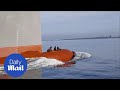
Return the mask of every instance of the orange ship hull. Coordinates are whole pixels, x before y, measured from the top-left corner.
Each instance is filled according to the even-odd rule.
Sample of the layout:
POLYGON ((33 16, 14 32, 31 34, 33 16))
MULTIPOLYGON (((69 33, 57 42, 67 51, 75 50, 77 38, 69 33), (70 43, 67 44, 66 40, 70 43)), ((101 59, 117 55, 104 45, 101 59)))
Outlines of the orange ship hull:
POLYGON ((71 60, 74 56, 74 53, 71 51, 66 49, 62 49, 62 50, 53 51, 49 52, 43 52, 41 53, 37 51, 29 51, 22 53, 21 53, 24 57, 29 58, 40 57, 44 57, 48 58, 55 59, 59 60, 63 62, 67 62, 71 60))
MULTIPOLYGON (((74 52, 71 51, 66 49, 62 49, 62 50, 47 52, 45 52, 41 53, 37 51, 29 51, 22 53, 21 53, 24 57, 29 58, 43 57, 56 59, 62 61, 63 62, 67 62, 71 60, 74 56, 74 52)), ((11 77, 7 75, 0 75, 0 79, 11 79, 11 77)), ((7 58, 5 57, 1 58, 0 59, 0 64, 4 64, 4 60, 7 58)), ((66 65, 69 66, 70 64, 74 64, 74 62, 72 63, 71 61, 70 63, 65 65, 66 67, 66 65)), ((60 67, 64 67, 62 66, 57 66, 60 67)))
POLYGON ((65 49, 63 49, 61 50, 48 52, 44 52, 40 55, 43 57, 49 58, 53 58, 59 60, 63 62, 67 62, 71 60, 74 56, 74 53, 72 51, 65 49))
MULTIPOLYGON (((74 56, 74 53, 71 51, 66 49, 62 49, 62 50, 53 51, 49 52, 45 52, 41 53, 37 51, 28 51, 21 53, 25 58, 30 58, 43 57, 55 59, 59 60, 63 62, 67 62, 71 60, 74 56)), ((4 62, 6 58, 7 57, 1 57, 0 60, 0 64, 4 64, 4 62)))

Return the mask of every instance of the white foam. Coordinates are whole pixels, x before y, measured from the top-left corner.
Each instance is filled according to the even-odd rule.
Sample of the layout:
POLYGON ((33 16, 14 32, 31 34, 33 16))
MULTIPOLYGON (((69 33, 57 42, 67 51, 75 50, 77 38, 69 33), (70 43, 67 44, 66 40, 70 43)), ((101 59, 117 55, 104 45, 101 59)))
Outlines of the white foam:
POLYGON ((50 67, 58 65, 60 65, 65 64, 61 61, 56 59, 51 59, 43 57, 39 58, 35 60, 33 58, 33 61, 29 62, 28 65, 28 69, 35 69, 33 68, 37 69, 43 67, 50 67))
MULTIPOLYGON (((59 65, 65 64, 65 63, 59 60, 55 59, 45 58, 46 57, 42 57, 40 58, 26 58, 28 63, 28 70, 33 69, 38 69, 44 67, 53 67, 59 65)), ((80 59, 85 59, 90 57, 92 56, 88 53, 84 52, 76 52, 76 56, 70 61, 74 61, 75 60, 76 61, 80 59)), ((2 64, 0 67, 0 74, 5 74, 4 70, 4 66, 2 64)))
POLYGON ((92 55, 88 53, 84 52, 76 52, 77 56, 81 58, 81 59, 84 58, 90 58, 92 55))
POLYGON ((0 65, 0 75, 3 74, 5 74, 4 70, 4 66, 2 65, 0 65))
MULTIPOLYGON (((61 61, 56 59, 52 59, 43 57, 39 58, 25 58, 29 61, 28 64, 28 69, 37 69, 43 67, 51 67, 59 65, 65 64, 65 63, 61 61)), ((90 57, 92 56, 88 53, 84 52, 76 52, 76 56, 71 60, 74 61, 72 60, 85 59, 90 57)))
POLYGON ((84 52, 76 52, 75 51, 76 55, 72 60, 72 61, 82 59, 86 59, 91 57, 92 55, 88 53, 84 52))
MULTIPOLYGON (((51 59, 43 57, 39 58, 26 58, 28 62, 28 65, 27 70, 34 69, 38 69, 42 67, 52 67, 58 65, 60 65, 65 64, 61 61, 56 59, 51 59)), ((0 67, 0 74, 6 74, 4 71, 4 67, 2 64, 0 67)))

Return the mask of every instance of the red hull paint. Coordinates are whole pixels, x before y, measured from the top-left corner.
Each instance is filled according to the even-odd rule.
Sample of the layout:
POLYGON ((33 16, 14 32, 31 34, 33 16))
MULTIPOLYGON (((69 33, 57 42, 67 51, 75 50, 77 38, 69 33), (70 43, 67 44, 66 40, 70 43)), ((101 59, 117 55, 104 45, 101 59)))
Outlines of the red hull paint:
MULTIPOLYGON (((66 49, 62 49, 62 50, 47 52, 44 52, 42 53, 38 51, 28 51, 21 53, 24 57, 29 58, 41 57, 52 58, 59 60, 61 60, 63 62, 67 62, 71 60, 73 58, 74 54, 72 51, 66 49)), ((0 75, 0 79, 11 79, 11 77, 7 75, 0 75)), ((6 57, 2 57, 4 58, 0 58, 1 63, 0 61, 0 63, 3 64, 4 64, 4 61, 6 57)), ((69 63, 64 65, 65 66, 70 66, 72 64, 76 64, 73 62, 69 63)), ((63 65, 62 66, 57 66, 59 67, 63 67, 63 65)))

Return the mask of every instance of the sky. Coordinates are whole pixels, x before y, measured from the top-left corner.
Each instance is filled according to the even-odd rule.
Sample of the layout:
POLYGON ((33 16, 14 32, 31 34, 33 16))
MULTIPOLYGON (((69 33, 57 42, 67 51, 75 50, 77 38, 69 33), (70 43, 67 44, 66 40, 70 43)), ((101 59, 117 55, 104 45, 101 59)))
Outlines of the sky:
POLYGON ((92 33, 90 34, 108 33, 119 33, 120 31, 120 11, 41 11, 40 15, 41 19, 41 24, 42 34, 43 36, 56 35, 76 35, 81 34, 79 35, 85 34, 87 34, 85 35, 92 33))

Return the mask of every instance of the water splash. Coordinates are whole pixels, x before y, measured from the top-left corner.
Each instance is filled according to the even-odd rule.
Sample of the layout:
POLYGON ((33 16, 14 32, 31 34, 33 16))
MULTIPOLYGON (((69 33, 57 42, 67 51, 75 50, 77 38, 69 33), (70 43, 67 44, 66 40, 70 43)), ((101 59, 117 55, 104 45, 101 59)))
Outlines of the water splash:
POLYGON ((76 55, 72 60, 73 61, 75 61, 79 59, 86 59, 91 57, 92 55, 88 53, 84 52, 76 52, 75 51, 76 55))
MULTIPOLYGON (((65 63, 59 60, 55 59, 50 59, 45 57, 41 57, 39 58, 26 58, 27 62, 28 62, 28 66, 27 70, 36 69, 38 69, 44 67, 55 67, 56 66, 65 64, 65 63)), ((82 59, 90 58, 92 56, 88 53, 84 52, 76 52, 76 56, 70 61, 76 61, 82 59)), ((4 70, 4 66, 2 65, 0 65, 0 74, 5 74, 4 70)))
POLYGON ((42 57, 38 59, 33 59, 33 61, 29 62, 28 65, 28 70, 31 69, 38 69, 42 67, 52 67, 58 65, 65 64, 63 62, 56 59, 50 59, 43 57, 42 57))

